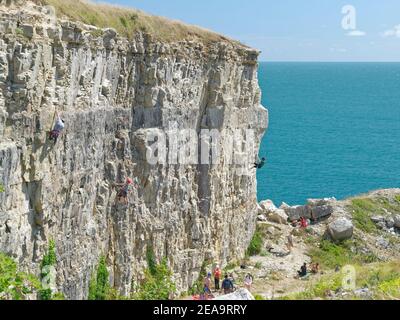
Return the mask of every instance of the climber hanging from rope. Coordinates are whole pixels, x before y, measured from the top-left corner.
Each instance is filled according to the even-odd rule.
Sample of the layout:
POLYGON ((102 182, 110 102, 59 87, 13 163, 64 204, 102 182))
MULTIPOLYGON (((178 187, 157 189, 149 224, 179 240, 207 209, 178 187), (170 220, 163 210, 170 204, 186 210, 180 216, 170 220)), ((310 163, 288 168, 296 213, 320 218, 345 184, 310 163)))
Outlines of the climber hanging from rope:
POLYGON ((65 126, 64 121, 60 116, 56 110, 55 115, 57 118, 53 129, 50 133, 50 140, 54 140, 54 144, 56 143, 59 136, 63 130, 65 126))
POLYGON ((255 169, 259 169, 263 168, 266 162, 266 158, 263 157, 260 161, 260 159, 256 160, 258 161, 254 163, 254 167, 255 169))
POLYGON ((128 203, 128 194, 130 190, 134 183, 132 179, 131 178, 127 178, 125 183, 123 184, 116 184, 121 187, 117 195, 117 198, 118 202, 122 202, 127 205, 128 203))

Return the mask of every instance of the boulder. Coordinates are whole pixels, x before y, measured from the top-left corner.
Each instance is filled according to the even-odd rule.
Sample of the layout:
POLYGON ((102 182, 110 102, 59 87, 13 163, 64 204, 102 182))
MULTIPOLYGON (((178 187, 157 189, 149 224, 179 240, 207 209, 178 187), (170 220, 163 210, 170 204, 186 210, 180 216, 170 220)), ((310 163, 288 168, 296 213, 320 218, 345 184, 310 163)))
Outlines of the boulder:
POLYGON ((387 226, 385 221, 384 220, 377 223, 376 224, 379 229, 385 230, 387 226))
POLYGON ((318 206, 330 204, 331 202, 335 202, 338 200, 334 197, 329 197, 331 198, 315 199, 308 199, 307 202, 310 205, 318 206))
POLYGON ((276 209, 275 211, 270 213, 267 217, 267 219, 268 221, 280 224, 287 224, 288 218, 288 217, 284 210, 280 209, 276 209))
POLYGON ((385 221, 387 228, 391 229, 392 228, 395 226, 395 221, 393 217, 390 216, 386 218, 385 221))
POLYGON ((289 218, 290 221, 292 221, 300 219, 300 217, 311 218, 311 211, 309 207, 307 206, 293 206, 291 207, 289 206, 284 209, 283 209, 289 218))
POLYGON ((294 221, 299 219, 302 217, 309 219, 318 220, 331 215, 334 211, 331 202, 335 200, 334 198, 328 198, 324 199, 309 199, 307 205, 299 206, 290 206, 284 203, 279 208, 284 210, 288 216, 290 221, 294 221))
POLYGON ((328 228, 328 232, 332 239, 336 241, 343 241, 349 239, 353 236, 354 227, 351 221, 346 218, 339 218, 329 224, 328 228))
POLYGON ((311 218, 317 220, 321 219, 328 216, 332 215, 333 211, 333 207, 332 206, 328 204, 324 204, 324 205, 317 206, 315 207, 311 207, 311 218))
POLYGON ((259 203, 259 205, 263 213, 269 213, 273 212, 278 209, 277 208, 271 200, 267 200, 259 203))
POLYGON ((361 288, 363 289, 358 289, 354 291, 354 294, 358 297, 366 299, 371 299, 372 295, 371 291, 367 288, 361 288))
POLYGON ((230 294, 220 296, 214 299, 215 300, 223 300, 227 301, 236 300, 255 300, 254 296, 246 289, 242 288, 230 294))
POLYGON ((385 220, 383 216, 372 216, 371 219, 375 224, 376 222, 376 224, 384 221, 385 220))
POLYGON ((393 216, 394 223, 394 227, 399 228, 400 230, 400 215, 398 214, 393 216))
POLYGON ((287 204, 288 203, 282 202, 281 207, 280 205, 279 209, 287 210, 285 209, 289 208, 291 207, 287 204))
POLYGON ((390 245, 389 241, 382 237, 379 237, 376 241, 376 246, 378 247, 382 247, 380 248, 386 249, 390 247, 390 245))

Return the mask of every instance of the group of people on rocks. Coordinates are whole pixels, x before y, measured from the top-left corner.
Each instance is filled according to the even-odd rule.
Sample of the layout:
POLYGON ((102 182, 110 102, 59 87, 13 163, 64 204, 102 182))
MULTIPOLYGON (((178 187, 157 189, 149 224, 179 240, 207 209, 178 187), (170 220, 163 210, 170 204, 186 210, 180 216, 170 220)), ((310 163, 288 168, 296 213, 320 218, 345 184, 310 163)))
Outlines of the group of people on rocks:
POLYGON ((318 263, 310 263, 309 267, 308 268, 307 263, 304 263, 301 267, 299 271, 297 271, 298 275, 299 278, 301 279, 306 277, 311 274, 316 274, 320 273, 320 264, 318 263))
MULTIPOLYGON (((212 276, 214 279, 214 293, 218 293, 227 295, 233 292, 237 289, 233 273, 225 274, 222 280, 222 271, 219 265, 216 265, 212 273, 208 272, 203 282, 203 291, 200 297, 201 300, 205 300, 214 298, 212 287, 212 276)), ((244 279, 244 285, 246 289, 250 290, 253 282, 253 277, 249 272, 244 279)))
POLYGON ((306 228, 311 224, 311 220, 305 218, 305 217, 301 217, 297 220, 292 221, 292 226, 295 227, 306 228))

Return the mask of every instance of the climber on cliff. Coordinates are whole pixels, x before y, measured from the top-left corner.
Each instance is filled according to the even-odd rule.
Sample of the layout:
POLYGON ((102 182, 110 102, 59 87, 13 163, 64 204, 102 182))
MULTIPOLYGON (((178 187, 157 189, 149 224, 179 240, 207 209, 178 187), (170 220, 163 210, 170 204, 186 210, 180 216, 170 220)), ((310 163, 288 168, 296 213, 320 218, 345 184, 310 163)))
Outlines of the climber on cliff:
POLYGON ((263 157, 260 161, 260 159, 256 160, 258 161, 254 163, 254 167, 255 169, 259 169, 263 168, 266 162, 266 158, 263 157))
POLYGON ((131 178, 127 178, 125 183, 123 184, 116 184, 119 185, 121 187, 117 195, 118 202, 122 202, 127 205, 128 203, 128 194, 131 188, 131 187, 134 183, 132 179, 131 178))
POLYGON ((57 118, 53 129, 50 133, 50 140, 54 140, 54 144, 56 143, 59 136, 63 130, 65 126, 64 121, 60 116, 56 110, 56 116, 57 118))

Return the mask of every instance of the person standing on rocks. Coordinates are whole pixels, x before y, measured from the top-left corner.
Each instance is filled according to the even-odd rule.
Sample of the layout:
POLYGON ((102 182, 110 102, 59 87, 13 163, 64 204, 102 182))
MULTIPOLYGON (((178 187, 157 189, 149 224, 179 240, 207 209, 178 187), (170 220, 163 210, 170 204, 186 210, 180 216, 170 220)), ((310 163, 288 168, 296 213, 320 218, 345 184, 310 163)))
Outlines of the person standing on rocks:
POLYGON ((286 244, 289 251, 289 253, 291 253, 293 248, 294 248, 293 236, 290 233, 287 238, 287 244, 286 244))
POLYGON ((215 289, 216 291, 220 290, 220 283, 221 275, 222 273, 220 268, 219 265, 217 265, 214 271, 214 277, 215 289))
POLYGON ((59 136, 63 130, 65 126, 64 121, 60 116, 58 112, 56 110, 56 117, 57 117, 55 125, 53 129, 50 133, 50 140, 54 140, 54 143, 55 145, 59 136))
POLYGON ((204 279, 204 292, 206 295, 210 295, 212 294, 211 291, 211 273, 210 271, 204 279))
POLYGON ((251 288, 253 281, 253 277, 249 272, 245 277, 244 282, 244 286, 245 284, 246 289, 250 291, 251 289, 251 288))
POLYGON ((234 290, 234 285, 232 281, 228 276, 229 275, 225 275, 225 279, 223 280, 221 290, 224 290, 224 293, 225 295, 233 292, 234 290))

